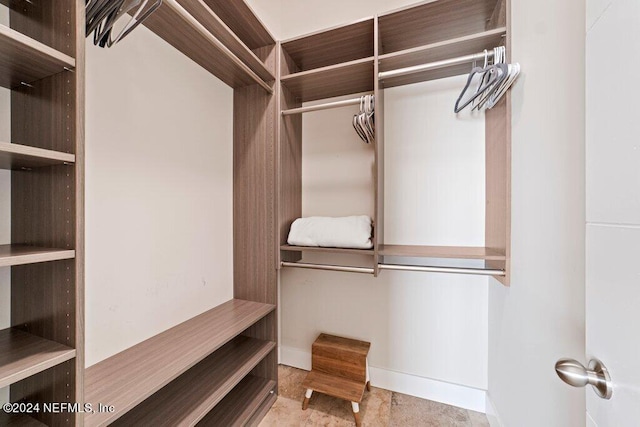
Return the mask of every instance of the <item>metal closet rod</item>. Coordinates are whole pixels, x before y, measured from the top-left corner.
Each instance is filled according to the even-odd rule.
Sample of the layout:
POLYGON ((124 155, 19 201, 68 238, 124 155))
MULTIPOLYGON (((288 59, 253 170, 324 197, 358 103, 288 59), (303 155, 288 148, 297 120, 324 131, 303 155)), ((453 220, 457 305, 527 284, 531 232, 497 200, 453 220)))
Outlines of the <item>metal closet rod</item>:
POLYGON ((255 81, 269 93, 273 94, 273 89, 248 66, 241 60, 226 46, 217 38, 212 34, 197 20, 175 0, 164 0, 164 3, 168 5, 176 13, 190 25, 219 49, 255 81))
MULTIPOLYGON (((500 276, 505 276, 505 271, 498 269, 483 269, 469 268, 447 267, 414 266, 406 265, 384 264, 378 264, 378 270, 385 270, 424 272, 449 273, 473 275, 500 276)), ((358 267, 318 264, 302 263, 296 262, 281 262, 281 267, 291 267, 307 269, 347 272, 370 274, 374 274, 374 268, 364 267, 358 267)))
MULTIPOLYGON (((396 77, 432 70, 468 63, 485 59, 485 52, 480 52, 482 53, 468 55, 450 59, 414 66, 388 71, 378 73, 378 77, 381 81, 386 78, 396 77)), ((493 50, 488 50, 486 55, 490 58, 494 56, 493 50)))
POLYGON ((305 107, 296 108, 282 111, 283 116, 323 110, 353 105, 357 105, 361 103, 361 99, 359 96, 358 98, 321 104, 305 107))

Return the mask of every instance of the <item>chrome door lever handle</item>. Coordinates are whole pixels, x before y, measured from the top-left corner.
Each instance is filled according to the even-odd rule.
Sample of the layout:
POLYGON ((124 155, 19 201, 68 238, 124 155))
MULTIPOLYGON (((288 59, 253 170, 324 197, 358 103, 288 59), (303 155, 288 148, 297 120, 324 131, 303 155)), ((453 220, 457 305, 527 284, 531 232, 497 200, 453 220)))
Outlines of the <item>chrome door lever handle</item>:
POLYGON ((593 387, 597 395, 602 398, 607 400, 611 398, 613 390, 611 379, 607 370, 603 363, 596 359, 591 360, 588 369, 584 367, 581 363, 573 359, 560 359, 555 366, 556 374, 566 383, 575 387, 584 387, 589 384, 593 387))

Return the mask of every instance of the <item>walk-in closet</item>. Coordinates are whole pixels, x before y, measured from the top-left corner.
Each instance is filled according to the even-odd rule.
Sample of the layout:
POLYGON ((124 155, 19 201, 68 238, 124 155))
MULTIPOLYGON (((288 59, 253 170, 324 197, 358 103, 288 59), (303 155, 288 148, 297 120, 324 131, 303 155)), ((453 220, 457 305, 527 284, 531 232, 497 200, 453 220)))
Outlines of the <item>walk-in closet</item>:
POLYGON ((372 386, 410 394, 407 377, 429 390, 413 394, 483 412, 487 385, 488 285, 507 289, 511 283, 511 200, 512 88, 521 70, 511 56, 511 5, 509 0, 397 1, 401 8, 370 5, 363 16, 281 38, 273 17, 287 17, 286 6, 260 0, 64 1, 0 0, 0 323, 0 401, 15 409, 0 411, 0 426, 258 426, 279 397, 279 363, 310 370, 312 341, 322 332, 358 340, 359 388, 372 386), (335 239, 363 229, 362 244, 308 243, 296 241, 297 226, 312 217, 353 219, 335 239), (477 352, 467 364, 458 363, 468 352, 477 352))

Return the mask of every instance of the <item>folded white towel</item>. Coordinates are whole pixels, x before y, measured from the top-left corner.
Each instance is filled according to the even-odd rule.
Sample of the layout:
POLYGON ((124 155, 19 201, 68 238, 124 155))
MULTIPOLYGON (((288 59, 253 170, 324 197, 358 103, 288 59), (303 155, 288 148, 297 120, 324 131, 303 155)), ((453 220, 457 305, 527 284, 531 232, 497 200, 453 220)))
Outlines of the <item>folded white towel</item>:
POLYGON ((339 218, 325 217, 316 217, 300 218, 294 221, 291 227, 288 239, 288 244, 295 246, 330 247, 345 248, 368 249, 373 247, 371 238, 372 228, 372 222, 370 217, 366 216, 352 216, 339 218))

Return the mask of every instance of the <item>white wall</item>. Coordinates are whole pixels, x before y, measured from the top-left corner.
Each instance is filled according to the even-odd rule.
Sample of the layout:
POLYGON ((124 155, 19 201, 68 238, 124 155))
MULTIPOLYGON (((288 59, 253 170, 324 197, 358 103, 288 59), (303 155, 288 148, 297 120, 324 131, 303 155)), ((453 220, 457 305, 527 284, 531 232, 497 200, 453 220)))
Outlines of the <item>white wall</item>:
MULTIPOLYGON (((311 344, 321 331, 371 341, 372 384, 484 411, 484 391, 487 387, 487 278, 417 273, 385 272, 378 278, 364 275, 285 269, 281 277, 281 362, 309 369, 311 344)), ((454 116, 453 105, 466 80, 465 75, 454 78, 391 89, 385 92, 386 200, 385 230, 387 243, 483 246, 484 240, 484 117, 454 116)), ((328 215, 373 214, 372 149, 359 140, 350 123, 355 107, 305 114, 303 120, 303 216, 328 215)), ((280 39, 359 19, 413 2, 363 1, 343 2, 311 1, 281 1, 280 39)), ((305 254, 305 261, 355 264, 366 263, 366 259, 305 254)), ((277 21, 273 14, 263 18, 267 23, 277 21)), ((256 11, 263 2, 253 1, 256 11)))
POLYGON ((524 72, 513 91, 512 213, 512 271, 511 288, 507 289, 491 281, 489 302, 489 396, 504 425, 510 427, 544 426, 552 427, 585 426, 584 393, 576 392, 558 379, 554 371, 554 364, 560 357, 578 357, 584 353, 584 225, 585 221, 584 64, 585 3, 581 1, 512 0, 513 59, 522 63, 524 72))
POLYGON ((232 298, 232 90, 144 27, 140 27, 119 45, 103 51, 89 43, 87 52, 86 219, 86 362, 88 366, 232 298))

